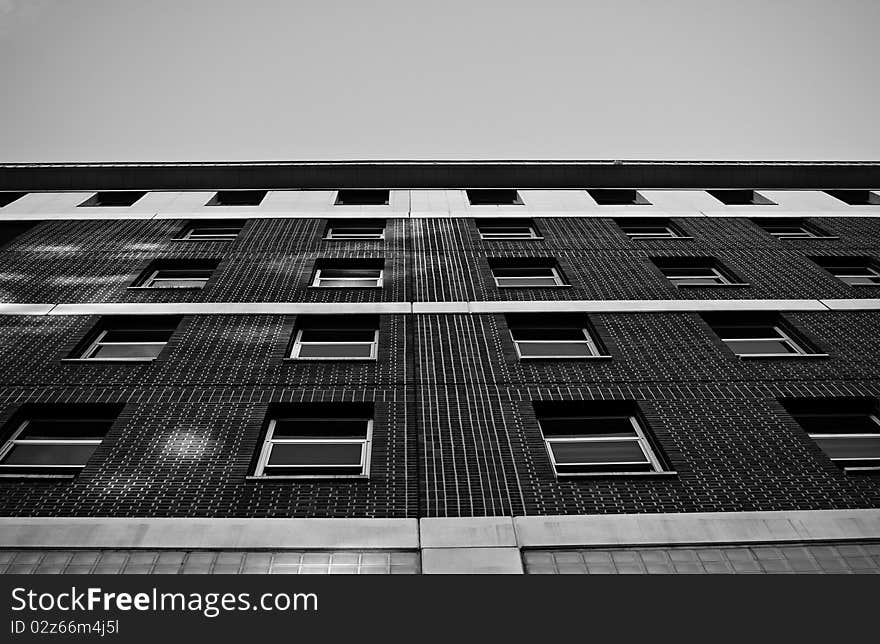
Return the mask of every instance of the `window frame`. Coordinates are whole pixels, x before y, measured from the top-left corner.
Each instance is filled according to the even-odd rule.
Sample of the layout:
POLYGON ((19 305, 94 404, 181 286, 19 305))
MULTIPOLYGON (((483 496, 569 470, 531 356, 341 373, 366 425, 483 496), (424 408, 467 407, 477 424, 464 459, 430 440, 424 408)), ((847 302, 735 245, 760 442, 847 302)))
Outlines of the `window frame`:
POLYGON ((212 276, 215 269, 179 268, 159 268, 152 271, 136 288, 162 290, 199 290, 204 289, 212 276), (158 277, 161 273, 170 271, 185 272, 187 271, 196 272, 206 272, 207 276, 202 279, 179 278, 176 280, 169 278, 162 278, 158 277), (199 283, 195 284, 183 286, 156 286, 156 281, 184 281, 186 280, 199 283))
POLYGON ((860 413, 856 412, 808 413, 803 412, 799 413, 791 413, 792 417, 800 424, 798 419, 803 416, 824 417, 855 416, 866 417, 878 426, 878 432, 874 433, 859 432, 855 433, 834 433, 830 434, 805 431, 808 437, 812 439, 828 459, 846 472, 871 472, 880 471, 880 457, 832 457, 826 452, 817 439, 827 440, 861 438, 869 438, 880 442, 880 417, 876 412, 860 413), (875 461, 877 465, 847 467, 844 463, 848 461, 875 461))
MULTIPOLYGON (((313 416, 297 417, 286 415, 279 415, 269 419, 268 424, 254 471, 253 477, 265 480, 302 479, 350 478, 369 478, 371 458, 374 419, 360 416, 313 416), (361 443, 360 473, 347 474, 306 474, 298 474, 268 475, 265 472, 268 463, 274 444, 356 444, 361 443), (367 424, 366 433, 364 439, 338 438, 327 437, 323 438, 273 439, 274 431, 278 421, 287 418, 294 418, 299 421, 317 420, 322 421, 345 420, 364 420, 367 424)), ((280 466, 278 467, 295 468, 346 467, 348 465, 329 465, 325 463, 320 465, 280 466)))
MULTIPOLYGON (((865 271, 865 274, 860 275, 856 274, 836 273, 833 271, 831 266, 823 266, 823 268, 833 276, 849 286, 858 287, 872 287, 880 286, 880 270, 869 264, 859 268, 865 271), (852 283, 846 279, 857 279, 859 278, 870 278, 874 280, 870 283, 852 283)), ((856 266, 846 267, 849 268, 856 268, 856 266)))
MULTIPOLYGON (((326 267, 317 267, 312 281, 310 286, 314 288, 383 288, 384 284, 384 268, 375 268, 362 269, 352 268, 352 270, 375 270, 379 272, 375 285, 341 286, 333 286, 321 284, 321 275, 326 267)), ((360 281, 373 278, 334 277, 329 279, 347 281, 360 281)))
POLYGON ((3 461, 14 449, 16 445, 96 445, 96 449, 102 444, 117 418, 101 417, 90 417, 64 420, 53 418, 41 418, 35 413, 22 419, 16 428, 0 447, 0 477, 8 478, 15 477, 25 477, 29 478, 42 477, 74 476, 83 470, 93 457, 93 453, 82 465, 59 464, 49 465, 7 465, 3 461), (104 422, 109 424, 107 431, 101 439, 21 439, 17 438, 35 419, 54 422, 71 423, 104 422), (27 473, 23 472, 7 472, 13 468, 20 469, 62 470, 27 473))
MULTIPOLYGON (((374 333, 374 339, 369 343, 371 347, 370 357, 358 356, 329 356, 303 357, 299 355, 303 345, 355 345, 359 346, 369 344, 366 342, 303 342, 302 339, 303 332, 309 330, 309 327, 297 328, 291 348, 286 359, 298 361, 376 361, 378 356, 379 334, 379 329, 370 329, 366 328, 354 330, 372 330, 374 333)), ((353 330, 351 327, 339 327, 339 329, 327 328, 323 330, 353 330)))
MULTIPOLYGON (((224 226, 213 224, 206 226, 200 226, 196 223, 188 222, 181 236, 174 239, 177 241, 232 241, 238 238, 244 227, 243 223, 234 234, 229 233, 209 235, 204 235, 194 236, 193 233, 197 228, 223 228, 224 226)), ((229 228, 233 228, 236 226, 225 226, 229 228)))
MULTIPOLYGON (((566 287, 570 285, 565 283, 560 270, 555 266, 504 266, 500 267, 491 267, 491 269, 496 288, 551 288, 566 287), (556 283, 552 285, 545 284, 533 286, 520 284, 514 285, 503 285, 498 282, 499 278, 495 273, 496 268, 509 269, 522 268, 527 269, 542 268, 546 268, 551 271, 556 283)), ((536 280, 548 278, 544 277, 527 277, 514 277, 509 279, 532 279, 536 280)), ((500 279, 507 279, 503 277, 500 279)))
MULTIPOLYGON (((519 241, 540 240, 544 239, 534 223, 531 219, 524 220, 529 223, 523 223, 521 227, 528 230, 528 235, 502 235, 496 234, 492 237, 493 233, 489 232, 487 236, 482 227, 486 222, 491 226, 492 219, 482 221, 476 220, 476 227, 481 240, 488 241, 499 241, 504 240, 519 241)), ((505 221, 503 224, 499 222, 498 227, 516 228, 516 225, 505 221)))
MULTIPOLYGON (((807 347, 800 343, 778 323, 765 325, 770 326, 781 335, 775 338, 767 337, 724 338, 720 332, 713 330, 721 340, 735 355, 741 358, 782 357, 826 355, 810 352, 807 347), (738 353, 730 346, 729 342, 739 340, 753 342, 780 342, 787 343, 796 350, 791 353, 752 353, 744 354, 738 353)), ((743 327, 761 325, 745 325, 744 323, 743 327)))
POLYGON ((486 207, 492 208, 517 206, 521 206, 525 205, 519 189, 509 188, 476 188, 472 189, 463 189, 465 200, 469 207, 481 208, 486 207), (472 201, 470 191, 477 191, 485 193, 492 191, 512 191, 516 194, 514 200, 502 203, 478 203, 472 201))
POLYGON ((547 454, 556 477, 560 478, 598 476, 631 476, 669 473, 655 451, 641 423, 635 414, 614 414, 610 413, 596 414, 581 414, 543 416, 537 418, 547 454), (562 464, 567 467, 590 467, 614 465, 629 465, 644 464, 650 465, 651 469, 631 471, 621 470, 610 470, 574 472, 560 472, 557 467, 557 462, 550 443, 581 443, 583 442, 636 442, 646 459, 643 464, 632 461, 612 462, 587 462, 562 464), (610 438, 592 437, 588 435, 579 435, 547 436, 544 429, 543 421, 560 419, 571 420, 575 419, 582 420, 599 419, 603 418, 627 418, 634 430, 635 436, 631 438, 614 437, 610 438))
POLYGON ((508 330, 519 360, 587 360, 601 358, 611 358, 608 354, 602 353, 602 348, 592 335, 586 326, 573 326, 567 327, 509 326, 508 330), (523 355, 519 345, 522 342, 537 344, 586 344, 591 353, 587 356, 533 355, 523 355), (585 340, 517 340, 514 336, 514 329, 544 329, 551 330, 564 329, 568 330, 577 328, 585 335, 585 340))
POLYGON ((698 266, 658 266, 659 270, 663 273, 664 277, 676 287, 705 287, 710 288, 718 286, 728 286, 739 285, 734 281, 720 269, 715 266, 698 266), (696 275, 684 276, 670 276, 665 272, 670 269, 675 270, 685 270, 692 269, 696 271, 702 270, 711 272, 713 276, 700 276, 696 275), (713 283, 709 284, 688 283, 687 280, 714 279, 718 280, 713 283))
POLYGON ((388 207, 391 202, 391 189, 371 188, 358 189, 356 188, 350 188, 348 189, 337 189, 333 197, 333 206, 350 207, 388 207), (346 203, 340 200, 344 192, 359 192, 363 194, 368 193, 380 193, 384 192, 388 195, 382 203, 346 203))
MULTIPOLYGON (((326 231, 322 239, 326 241, 338 241, 361 240, 385 240, 386 226, 382 226, 378 233, 366 234, 356 234, 340 235, 333 232, 337 224, 330 222, 327 226, 326 231)), ((353 223, 352 228, 357 227, 353 223)), ((367 226, 361 226, 366 228, 367 226)))

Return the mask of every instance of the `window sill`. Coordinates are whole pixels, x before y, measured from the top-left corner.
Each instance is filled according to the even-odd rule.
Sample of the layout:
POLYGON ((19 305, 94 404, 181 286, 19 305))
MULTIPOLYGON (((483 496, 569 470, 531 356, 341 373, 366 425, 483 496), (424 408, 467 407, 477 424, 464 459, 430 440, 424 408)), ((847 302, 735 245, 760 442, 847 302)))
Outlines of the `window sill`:
POLYGON ((326 286, 310 285, 306 288, 310 289, 331 290, 379 290, 383 289, 383 285, 375 286, 326 286))
POLYGON ((287 357, 282 359, 282 362, 287 363, 312 362, 377 362, 377 358, 373 357, 368 358, 356 357, 326 357, 304 358, 297 358, 287 357))
POLYGON ((645 240, 649 241, 664 240, 670 241, 683 240, 691 240, 695 239, 691 236, 679 236, 675 237, 663 236, 641 236, 637 237, 629 237, 630 240, 635 241, 640 241, 645 240))
POLYGON ((161 287, 139 286, 130 286, 125 288, 128 290, 151 291, 168 291, 191 290, 203 290, 205 286, 195 286, 173 287, 161 287))
POLYGON ((339 479, 362 480, 368 480, 370 476, 365 474, 351 475, 344 475, 338 474, 336 475, 297 475, 275 476, 256 476, 250 475, 245 477, 246 480, 251 481, 267 482, 278 481, 303 480, 320 480, 339 479))
POLYGON ((676 288, 694 289, 705 288, 731 288, 729 287, 737 288, 750 287, 751 283, 725 283, 721 284, 706 285, 684 284, 675 284, 676 288))
POLYGON ((858 467, 843 468, 844 473, 848 475, 876 475, 880 474, 880 466, 858 467))
POLYGON ((496 284, 497 288, 502 289, 563 289, 572 288, 571 284, 550 285, 538 286, 502 286, 496 284))
POLYGON ((678 476, 678 471, 664 471, 660 472, 614 472, 584 473, 580 474, 572 473, 561 474, 557 473, 556 478, 560 480, 590 478, 617 478, 628 477, 651 478, 674 478, 678 476))
POLYGON ((542 236, 538 237, 520 237, 498 238, 485 238, 481 237, 480 241, 484 242, 503 241, 543 241, 546 239, 542 236))
POLYGON ((372 242, 385 241, 385 237, 359 238, 334 238, 322 237, 320 241, 333 242, 372 242))
POLYGON ((778 237, 776 238, 782 241, 807 241, 814 240, 812 241, 821 240, 838 240, 841 238, 838 236, 814 236, 812 237, 798 237, 794 238, 788 237, 778 237))
POLYGON ((611 361, 614 357, 610 355, 598 355, 596 356, 585 356, 573 357, 567 356, 563 357, 553 356, 520 356, 518 360, 531 362, 538 361, 611 361))
POLYGON ((758 359, 801 359, 824 358, 831 358, 830 354, 824 353, 816 353, 812 354, 736 354, 738 358, 745 360, 758 359))
POLYGON ((179 242, 229 242, 236 240, 228 238, 206 239, 177 238, 172 238, 168 241, 179 242))
POLYGON ((155 358, 62 358, 60 362, 73 363, 150 363, 155 361, 155 358))

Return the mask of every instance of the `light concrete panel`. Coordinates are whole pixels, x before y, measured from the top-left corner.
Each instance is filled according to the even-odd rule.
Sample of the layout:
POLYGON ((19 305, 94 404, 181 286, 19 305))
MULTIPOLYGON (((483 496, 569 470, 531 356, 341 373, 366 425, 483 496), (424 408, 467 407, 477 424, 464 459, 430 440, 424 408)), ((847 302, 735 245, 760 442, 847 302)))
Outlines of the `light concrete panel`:
POLYGON ((411 312, 411 304, 406 302, 370 303, 308 303, 270 302, 268 303, 103 303, 59 304, 51 311, 50 315, 101 315, 134 314, 148 315, 165 314, 179 315, 282 314, 351 314, 370 313, 405 314, 411 312))
POLYGON ((422 550, 422 574, 523 574, 522 562, 519 548, 510 548, 427 548, 422 550))
POLYGON ((463 548, 486 547, 513 547, 517 546, 512 517, 468 517, 466 518, 420 518, 420 540, 423 548, 463 548))

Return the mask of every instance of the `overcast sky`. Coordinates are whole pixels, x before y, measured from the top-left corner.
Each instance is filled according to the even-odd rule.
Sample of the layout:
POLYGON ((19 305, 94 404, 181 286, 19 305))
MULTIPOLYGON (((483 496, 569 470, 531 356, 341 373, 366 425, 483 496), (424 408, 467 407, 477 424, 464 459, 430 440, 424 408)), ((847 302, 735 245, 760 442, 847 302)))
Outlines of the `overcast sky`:
POLYGON ((94 161, 497 158, 502 159, 880 159, 880 0, 530 0, 375 0, 0 0, 0 161, 94 161))

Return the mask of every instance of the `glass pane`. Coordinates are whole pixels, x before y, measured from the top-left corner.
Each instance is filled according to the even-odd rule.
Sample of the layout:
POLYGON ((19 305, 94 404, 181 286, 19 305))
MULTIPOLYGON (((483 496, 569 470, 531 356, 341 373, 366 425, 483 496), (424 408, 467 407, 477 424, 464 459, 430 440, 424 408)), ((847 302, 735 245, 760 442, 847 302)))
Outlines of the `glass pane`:
POLYGON ((865 285, 867 286, 880 285, 880 277, 872 275, 867 275, 863 276, 851 276, 839 277, 842 281, 850 285, 865 285))
POLYGON ((791 345, 786 342, 773 340, 767 341, 734 340, 726 342, 733 352, 740 355, 771 354, 794 354, 798 353, 791 345))
POLYGON ((292 444, 274 443, 272 448, 268 464, 285 466, 296 465, 360 465, 363 443, 312 443, 292 444))
POLYGON ((378 279, 381 269, 367 269, 345 268, 327 268, 321 270, 320 274, 322 278, 369 278, 378 279))
POLYGON ((514 286, 531 287, 556 286, 557 284, 556 279, 548 277, 544 278, 532 278, 528 279, 512 277, 499 277, 497 281, 499 286, 514 286))
POLYGON ((35 444, 15 445, 3 461, 4 465, 84 465, 97 448, 99 444, 49 444, 35 444))
POLYGON ((373 342, 375 335, 375 330, 371 329, 317 329, 307 328, 302 330, 301 339, 304 342, 373 342))
POLYGON ((556 462, 561 464, 584 463, 639 462, 649 462, 637 441, 591 441, 589 442, 552 442, 550 446, 556 462))
POLYGON ((742 339, 753 338, 781 338, 779 331, 773 325, 741 325, 731 326, 721 325, 713 327, 714 331, 722 338, 729 339, 744 338, 742 339))
POLYGON ((277 419, 275 423, 273 437, 280 438, 299 438, 322 437, 347 438, 367 438, 368 421, 364 419, 317 419, 291 418, 289 419, 277 419))
POLYGON ((831 434, 880 433, 880 425, 867 414, 793 414, 794 418, 803 429, 809 433, 820 434, 831 434))
POLYGON ((545 436, 578 436, 601 437, 637 437, 636 432, 629 417, 625 416, 592 416, 590 417, 580 417, 540 419, 540 425, 545 436))
POLYGON ((551 267, 530 267, 525 266, 521 267, 497 267, 492 270, 496 277, 535 277, 552 276, 553 272, 551 267))
POLYGON ((556 357, 585 357, 594 355, 585 341, 578 343, 571 342, 563 343, 548 342, 544 343, 524 342, 519 342, 518 346, 522 357, 539 357, 543 356, 556 357))
POLYGON ((850 438, 815 438, 816 441, 829 457, 833 458, 880 458, 880 436, 876 437, 850 438))
POLYGON ((368 287, 374 287, 378 286, 378 279, 353 279, 347 280, 327 279, 322 277, 319 282, 319 285, 323 287, 345 288, 368 287))
POLYGON ((203 288, 207 280, 203 279, 155 279, 147 285, 153 288, 190 288, 194 287, 199 288, 203 288))
POLYGON ((75 439, 101 439, 105 436, 113 421, 100 419, 90 420, 74 420, 34 419, 29 421, 26 426, 18 435, 17 439, 41 439, 52 438, 75 439))
POLYGON ((585 341, 585 336, 582 328, 573 327, 567 328, 519 328, 513 327, 511 330, 514 340, 538 340, 549 341, 556 340, 585 341))
POLYGON ((164 344, 151 344, 145 345, 127 344, 111 345, 99 345, 97 349, 90 357, 95 358, 154 358, 158 356, 164 347, 164 344))
POLYGON ((300 346, 298 357, 303 358, 367 358, 371 357, 372 351, 372 344, 304 344, 300 346))
POLYGON ((215 228, 209 227, 198 227, 191 229, 191 236, 235 236, 240 232, 240 228, 226 227, 219 227, 215 228))
POLYGON ((118 329, 109 329, 101 339, 101 342, 167 342, 174 331, 171 329, 146 329, 140 330, 118 329))
POLYGON ((632 226, 628 225, 623 228, 627 234, 647 235, 664 236, 673 236, 674 233, 669 228, 662 226, 632 226))
POLYGON ((711 268, 705 267, 663 267, 662 272, 668 277, 716 277, 715 273, 711 268))
POLYGON ((368 235, 381 236, 383 230, 382 228, 368 227, 357 227, 353 226, 351 227, 331 227, 331 233, 333 236, 342 235, 368 235))
POLYGON ((678 285, 701 286, 712 286, 725 283, 720 277, 714 276, 716 277, 695 278, 697 277, 685 278, 671 278, 674 283, 678 285))

